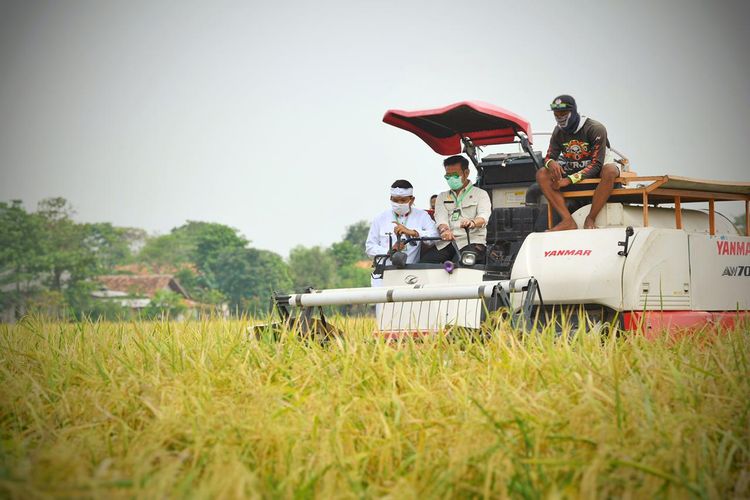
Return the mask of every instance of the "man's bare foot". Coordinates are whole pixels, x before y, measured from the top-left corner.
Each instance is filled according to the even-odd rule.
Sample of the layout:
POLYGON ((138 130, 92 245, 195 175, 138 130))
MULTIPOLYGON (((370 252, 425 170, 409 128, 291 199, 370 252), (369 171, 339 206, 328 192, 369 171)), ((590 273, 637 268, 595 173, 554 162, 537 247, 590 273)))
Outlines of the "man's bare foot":
POLYGON ((595 221, 594 219, 587 216, 585 219, 584 224, 584 229, 595 229, 598 227, 595 225, 595 221))
POLYGON ((571 216, 568 218, 564 219, 559 223, 552 228, 547 231, 556 231, 571 230, 579 228, 571 216))

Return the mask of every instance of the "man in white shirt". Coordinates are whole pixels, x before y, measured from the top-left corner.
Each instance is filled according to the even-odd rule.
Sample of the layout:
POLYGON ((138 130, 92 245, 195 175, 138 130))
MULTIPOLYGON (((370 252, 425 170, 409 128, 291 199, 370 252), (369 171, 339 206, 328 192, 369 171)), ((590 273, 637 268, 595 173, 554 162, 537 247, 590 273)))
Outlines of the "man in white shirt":
MULTIPOLYGON (((372 258, 377 255, 387 254, 389 250, 389 232, 394 248, 398 245, 397 241, 400 234, 402 238, 419 237, 437 237, 438 235, 435 223, 426 211, 414 207, 413 185, 408 181, 402 179, 394 182, 390 189, 390 201, 391 207, 377 216, 372 222, 366 242, 365 249, 368 256, 372 258)), ((407 254, 406 264, 419 262, 420 244, 402 245, 398 249, 403 251, 407 254)), ((372 286, 379 286, 381 280, 373 277, 372 286)), ((389 259, 386 264, 391 264, 389 259)))

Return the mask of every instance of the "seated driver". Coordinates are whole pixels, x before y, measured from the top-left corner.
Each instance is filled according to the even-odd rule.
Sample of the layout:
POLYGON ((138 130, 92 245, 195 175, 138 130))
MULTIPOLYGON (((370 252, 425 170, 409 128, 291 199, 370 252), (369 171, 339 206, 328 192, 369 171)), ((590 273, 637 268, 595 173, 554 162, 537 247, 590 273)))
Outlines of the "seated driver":
POLYGON ((445 178, 451 190, 438 194, 435 206, 435 221, 442 240, 438 243, 422 257, 421 262, 430 263, 442 263, 449 260, 457 261, 459 256, 455 252, 455 248, 451 242, 455 240, 460 252, 470 248, 477 253, 477 262, 483 262, 486 254, 487 223, 491 213, 491 202, 487 192, 472 185, 469 179, 469 160, 460 155, 455 155, 444 160, 445 178))
MULTIPOLYGON (((401 179, 395 181, 390 187, 390 208, 377 216, 372 222, 365 245, 366 254, 370 257, 387 254, 389 250, 389 232, 394 249, 405 251, 407 255, 406 264, 419 262, 420 244, 410 245, 397 244, 399 235, 404 239, 412 237, 434 237, 438 236, 434 221, 424 210, 414 207, 413 185, 408 181, 401 179)), ((380 279, 373 277, 372 284, 376 286, 380 283, 380 279)))

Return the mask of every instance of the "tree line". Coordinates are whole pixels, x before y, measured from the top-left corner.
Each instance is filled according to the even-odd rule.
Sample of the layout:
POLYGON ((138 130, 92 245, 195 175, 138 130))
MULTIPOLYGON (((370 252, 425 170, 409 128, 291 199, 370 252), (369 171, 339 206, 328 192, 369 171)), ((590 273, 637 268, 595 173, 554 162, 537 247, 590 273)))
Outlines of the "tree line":
MULTIPOLYGON (((368 286, 370 269, 357 263, 365 260, 364 245, 369 223, 361 221, 348 226, 341 240, 328 247, 294 247, 287 260, 272 251, 253 248, 250 241, 235 229, 222 224, 191 220, 163 235, 148 235, 143 229, 114 226, 110 223, 79 223, 74 220, 74 209, 66 199, 59 197, 42 200, 34 211, 27 211, 21 201, 0 202, 0 308, 5 311, 12 309, 16 318, 27 312, 36 311, 51 315, 79 319, 86 317, 114 319, 134 314, 114 301, 96 299, 91 293, 101 287, 95 277, 107 274, 129 274, 134 268, 148 273, 173 275, 194 300, 204 306, 228 307, 232 314, 261 313, 268 311, 272 291, 301 290, 308 286, 319 288, 368 286)), ((157 316, 167 312, 175 313, 185 308, 179 297, 168 291, 160 291, 140 314, 157 316)))

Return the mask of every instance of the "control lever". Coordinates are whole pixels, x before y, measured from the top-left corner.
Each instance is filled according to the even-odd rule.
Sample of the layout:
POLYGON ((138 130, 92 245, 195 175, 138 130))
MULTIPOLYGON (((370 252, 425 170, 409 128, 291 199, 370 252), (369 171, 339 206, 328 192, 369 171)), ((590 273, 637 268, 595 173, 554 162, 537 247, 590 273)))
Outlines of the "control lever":
POLYGON ((634 231, 632 226, 628 226, 625 232, 626 236, 624 241, 619 241, 617 245, 623 247, 623 250, 618 251, 618 255, 621 256, 627 257, 629 252, 629 248, 628 244, 629 242, 629 238, 634 235, 634 231))
MULTIPOLYGON (((407 263, 407 255, 405 251, 399 250, 394 250, 392 246, 390 252, 391 254, 391 261, 394 266, 399 269, 403 269, 407 263)), ((406 241, 402 239, 402 235, 400 233, 397 238, 396 244, 399 249, 403 243, 404 245, 406 241)))

